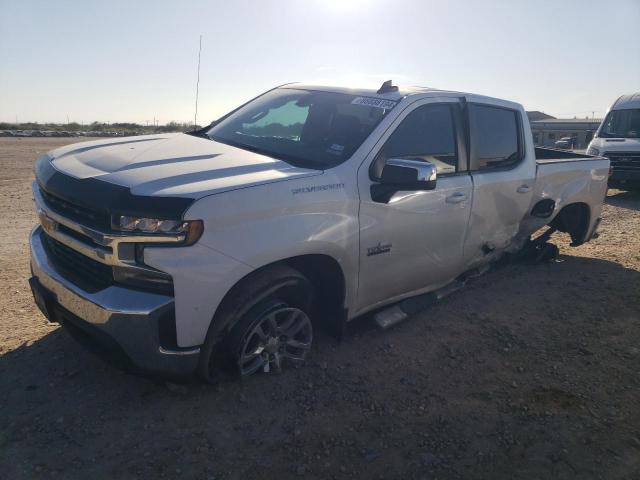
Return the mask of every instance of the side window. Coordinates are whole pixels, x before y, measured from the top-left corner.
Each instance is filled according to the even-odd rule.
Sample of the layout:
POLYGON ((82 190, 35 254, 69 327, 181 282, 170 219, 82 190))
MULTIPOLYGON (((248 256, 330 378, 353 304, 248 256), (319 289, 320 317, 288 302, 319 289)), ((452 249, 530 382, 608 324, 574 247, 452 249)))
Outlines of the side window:
POLYGON ((406 158, 427 161, 436 165, 438 174, 456 173, 458 166, 458 157, 456 145, 456 137, 452 107, 445 104, 421 106, 409 113, 387 140, 380 153, 376 163, 380 163, 389 158, 406 158))
POLYGON ((471 170, 503 169, 515 166, 521 159, 520 148, 518 115, 516 111, 502 108, 473 104, 469 104, 470 135, 471 147, 471 170))

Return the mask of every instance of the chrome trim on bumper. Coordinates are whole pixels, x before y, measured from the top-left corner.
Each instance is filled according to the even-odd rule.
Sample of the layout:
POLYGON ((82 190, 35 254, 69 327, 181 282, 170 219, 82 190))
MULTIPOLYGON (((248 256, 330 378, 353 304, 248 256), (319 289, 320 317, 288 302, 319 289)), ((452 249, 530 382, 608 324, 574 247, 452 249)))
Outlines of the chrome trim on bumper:
POLYGON ((131 289, 118 285, 113 285, 94 293, 86 292, 57 272, 49 260, 41 240, 42 226, 36 226, 32 231, 30 237, 30 249, 32 274, 44 288, 54 296, 57 304, 83 321, 112 335, 117 342, 121 344, 134 361, 148 368, 145 364, 152 362, 154 354, 159 357, 174 356, 191 356, 199 354, 200 347, 175 351, 162 348, 152 334, 157 322, 158 318, 172 308, 175 299, 171 296, 131 289), (128 326, 146 330, 138 333, 146 341, 146 345, 137 344, 133 335, 128 339, 128 326))
POLYGON ((173 303, 173 297, 165 295, 129 289, 118 285, 113 285, 95 293, 86 292, 66 279, 56 271, 49 261, 40 237, 42 226, 37 226, 32 231, 30 240, 31 252, 31 264, 33 275, 37 277, 44 287, 55 294, 60 305, 79 317, 91 323, 99 324, 108 322, 112 317, 120 315, 149 316, 159 309, 173 303))

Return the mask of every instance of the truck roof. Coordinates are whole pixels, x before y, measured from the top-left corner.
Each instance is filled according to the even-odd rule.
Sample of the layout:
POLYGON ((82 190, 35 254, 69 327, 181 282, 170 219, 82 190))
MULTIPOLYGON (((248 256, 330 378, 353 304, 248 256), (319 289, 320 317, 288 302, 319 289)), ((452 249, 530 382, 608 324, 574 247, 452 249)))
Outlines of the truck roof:
POLYGON ((626 95, 622 95, 614 104, 611 109, 614 110, 631 109, 635 109, 640 108, 640 92, 630 94, 626 95))
POLYGON ((426 96, 452 96, 456 97, 467 96, 472 96, 474 100, 485 100, 489 102, 509 106, 520 106, 519 104, 502 99, 474 94, 449 90, 444 90, 430 87, 414 86, 399 86, 397 91, 391 91, 383 93, 378 93, 378 90, 373 88, 355 88, 339 86, 321 85, 298 83, 291 83, 280 86, 282 88, 295 88, 331 92, 362 96, 380 98, 397 101, 401 100, 406 97, 419 95, 426 96))
MULTIPOLYGON (((428 87, 398 87, 398 91, 391 91, 383 93, 378 93, 378 90, 373 88, 363 88, 338 86, 297 83, 284 84, 282 88, 297 88, 338 93, 371 97, 377 97, 392 100, 399 100, 409 95, 420 93, 443 92, 442 90, 428 87)), ((450 93, 460 93, 458 92, 447 92, 450 93)))

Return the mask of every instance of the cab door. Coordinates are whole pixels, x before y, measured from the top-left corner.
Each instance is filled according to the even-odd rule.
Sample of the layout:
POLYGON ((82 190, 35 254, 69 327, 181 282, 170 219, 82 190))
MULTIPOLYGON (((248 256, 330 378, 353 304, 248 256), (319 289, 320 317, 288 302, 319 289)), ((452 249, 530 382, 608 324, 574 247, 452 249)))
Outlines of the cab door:
POLYGON ((469 95, 465 110, 468 116, 470 143, 470 170, 474 186, 474 197, 471 209, 471 215, 464 250, 464 261, 466 270, 489 262, 510 247, 531 205, 535 183, 536 165, 534 150, 530 136, 523 133, 529 130, 529 126, 521 111, 508 104, 488 103, 469 95))
POLYGON ((411 104, 396 120, 373 150, 358 172, 358 183, 361 201, 359 214, 360 228, 359 281, 356 314, 393 300, 437 288, 449 282, 461 273, 464 240, 473 196, 472 182, 468 172, 460 102, 458 98, 431 98, 411 104), (389 198, 378 198, 372 194, 372 186, 377 184, 386 161, 392 158, 424 161, 437 165, 436 187, 432 190, 394 192, 389 198))

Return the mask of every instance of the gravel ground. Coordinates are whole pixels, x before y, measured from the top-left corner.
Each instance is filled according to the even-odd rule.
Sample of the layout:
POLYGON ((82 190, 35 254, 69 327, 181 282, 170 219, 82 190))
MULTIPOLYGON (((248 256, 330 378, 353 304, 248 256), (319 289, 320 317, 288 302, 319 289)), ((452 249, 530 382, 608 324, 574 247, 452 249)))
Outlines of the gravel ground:
POLYGON ((558 262, 534 266, 515 264, 492 271, 441 303, 387 331, 377 330, 367 318, 354 322, 342 343, 320 336, 309 364, 276 376, 259 375, 244 382, 230 382, 216 387, 159 383, 121 373, 83 350, 59 327, 47 324, 34 306, 28 287, 27 234, 35 222, 30 193, 33 160, 42 152, 75 139, 0 139, 0 227, 3 233, 0 250, 0 479, 65 478, 133 478, 266 479, 275 478, 530 479, 640 479, 640 194, 612 190, 607 198, 600 238, 580 248, 570 248, 564 238, 556 238, 562 254, 558 262))

